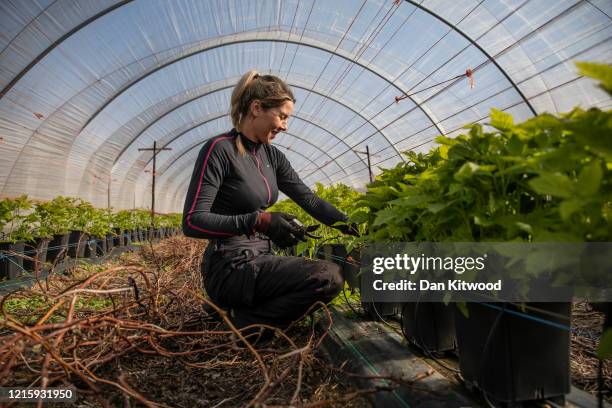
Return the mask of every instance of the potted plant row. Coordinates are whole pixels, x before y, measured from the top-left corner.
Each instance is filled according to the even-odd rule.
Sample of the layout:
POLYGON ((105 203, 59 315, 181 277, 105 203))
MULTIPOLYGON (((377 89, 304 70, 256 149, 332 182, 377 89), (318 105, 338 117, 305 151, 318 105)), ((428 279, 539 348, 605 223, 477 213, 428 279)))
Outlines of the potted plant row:
POLYGON ((150 213, 144 210, 122 211, 113 214, 109 209, 100 210, 95 208, 89 203, 77 198, 59 196, 49 202, 35 202, 28 200, 26 195, 13 199, 7 198, 0 201, 0 228, 2 232, 0 244, 0 278, 13 279, 19 276, 24 270, 29 271, 40 269, 45 262, 56 263, 66 258, 87 258, 103 256, 108 253, 115 247, 121 247, 136 242, 177 234, 180 223, 180 214, 160 215, 156 218, 156 228, 150 228, 150 213))
MULTIPOLYGON (((440 137, 436 139, 440 146, 425 154, 408 153, 408 162, 386 171, 369 188, 361 201, 362 209, 356 216, 366 219, 369 228, 368 241, 376 242, 610 242, 612 237, 612 143, 612 112, 593 109, 586 111, 577 108, 568 114, 557 116, 542 114, 516 126, 510 114, 492 109, 487 130, 480 124, 467 126, 468 133, 454 138, 440 137)), ((570 389, 569 360, 571 301, 540 303, 460 303, 447 307, 440 304, 406 304, 402 318, 406 338, 425 348, 450 346, 449 330, 454 324, 462 375, 468 385, 478 387, 494 403, 513 404, 525 401, 546 399, 562 401, 570 389)), ((580 64, 582 74, 603 78, 602 88, 611 93, 611 67, 594 64, 580 64)), ((515 279, 529 279, 534 270, 515 279)), ((557 271, 559 280, 566 278, 563 271, 557 271)))

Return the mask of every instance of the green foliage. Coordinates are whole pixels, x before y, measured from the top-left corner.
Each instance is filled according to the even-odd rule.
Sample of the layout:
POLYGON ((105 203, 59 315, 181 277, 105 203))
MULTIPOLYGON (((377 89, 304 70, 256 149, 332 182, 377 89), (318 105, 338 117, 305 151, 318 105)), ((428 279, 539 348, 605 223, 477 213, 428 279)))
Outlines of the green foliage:
POLYGON ((67 223, 70 230, 86 231, 87 232, 92 221, 92 219, 96 217, 96 214, 99 210, 96 209, 89 203, 80 199, 76 199, 72 202, 72 206, 70 209, 71 214, 70 218, 67 223))
POLYGON ((155 216, 155 227, 158 228, 163 227, 161 228, 172 227, 180 227, 182 220, 182 214, 162 214, 155 216))
MULTIPOLYGON (((368 236, 363 239, 373 242, 610 242, 612 237, 612 112, 594 108, 587 111, 577 108, 569 113, 557 116, 542 114, 516 125, 511 115, 492 109, 488 126, 477 124, 466 126, 467 132, 455 138, 439 137, 435 140, 441 145, 424 154, 407 153, 408 161, 382 173, 359 201, 354 217, 368 223, 368 236)), ((593 72, 604 81, 603 87, 608 90, 612 67, 599 65, 583 65, 583 73, 593 72)), ((536 273, 540 270, 534 266, 530 271, 536 273)))
MULTIPOLYGON (((26 297, 12 297, 5 301, 3 312, 8 314, 25 324, 34 324, 43 316, 53 304, 53 300, 42 295, 30 295, 26 297)), ((113 306, 112 300, 107 297, 88 296, 86 297, 79 297, 75 305, 75 312, 78 313, 83 309, 89 311, 102 311, 113 306)), ((57 323, 65 320, 65 311, 59 310, 50 317, 48 321, 51 323, 57 323)))
MULTIPOLYGON (((15 242, 19 240, 32 241, 37 237, 44 238, 49 238, 57 234, 64 234, 72 230, 83 231, 97 237, 103 237, 112 232, 114 227, 123 230, 130 230, 149 227, 151 223, 150 212, 145 210, 124 210, 113 214, 110 209, 96 209, 91 204, 79 198, 59 196, 48 202, 36 202, 29 200, 25 195, 14 199, 5 199, 0 202, 0 240, 15 242)), ((177 227, 181 225, 181 214, 163 214, 155 216, 155 227, 177 227)))
POLYGON ((123 210, 115 214, 114 214, 112 222, 114 227, 119 228, 122 230, 133 230, 138 228, 138 217, 135 211, 123 210))
POLYGON ((49 305, 48 300, 44 296, 40 295, 30 295, 32 296, 11 298, 4 302, 4 311, 10 314, 21 314, 27 312, 32 312, 45 307, 49 305))
POLYGON ((14 243, 20 240, 27 240, 28 236, 28 227, 25 221, 29 218, 25 213, 31 209, 32 205, 28 200, 26 195, 23 195, 14 199, 6 198, 0 201, 0 240, 14 243))
POLYGON ((601 338, 598 347, 596 351, 597 357, 602 360, 612 358, 612 329, 606 329, 601 338))
POLYGON ((103 238, 112 231, 113 225, 113 215, 110 209, 96 209, 91 215, 91 217, 84 231, 90 234, 94 237, 103 238))
POLYGON ((578 62, 576 64, 581 74, 598 80, 600 81, 600 87, 612 95, 612 70, 609 65, 605 64, 594 63, 586 62, 578 62))
POLYGON ((67 233, 72 227, 74 215, 74 208, 78 199, 70 197, 58 196, 51 201, 45 202, 40 202, 36 203, 33 215, 33 224, 37 225, 36 229, 36 233, 39 237, 48 238, 54 235, 67 233))
MULTIPOLYGON (((327 186, 317 183, 313 192, 319 197, 328 202, 342 212, 349 214, 353 211, 356 202, 361 194, 349 187, 340 183, 335 185, 327 186)), ((355 245, 356 239, 353 237, 344 235, 336 229, 323 225, 313 233, 323 237, 317 240, 309 239, 305 242, 298 244, 297 249, 298 254, 304 253, 311 257, 314 256, 314 251, 323 243, 343 243, 349 248, 355 245)), ((314 225, 320 223, 307 213, 293 201, 289 199, 285 199, 274 204, 268 211, 274 211, 283 212, 295 215, 304 225, 314 225)))
POLYGON ((139 229, 145 229, 151 226, 151 215, 150 211, 144 210, 134 210, 136 227, 139 229))
POLYGON ((491 241, 556 242, 589 241, 610 241, 612 228, 612 112, 593 109, 586 111, 577 108, 560 118, 545 113, 515 126, 511 116, 494 110, 491 115, 493 131, 488 131, 480 124, 468 125, 469 132, 452 139, 440 136, 437 140, 442 146, 424 155, 409 155, 409 163, 400 165, 370 185, 360 204, 364 212, 369 212, 370 239, 377 242, 400 241, 458 242, 491 241))

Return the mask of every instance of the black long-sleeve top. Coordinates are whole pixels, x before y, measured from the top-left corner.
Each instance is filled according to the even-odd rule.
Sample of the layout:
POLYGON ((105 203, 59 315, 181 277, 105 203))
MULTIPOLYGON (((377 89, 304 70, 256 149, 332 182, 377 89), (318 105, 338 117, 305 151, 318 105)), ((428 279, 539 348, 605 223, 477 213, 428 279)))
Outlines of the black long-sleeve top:
POLYGON ((329 226, 339 221, 346 221, 346 216, 330 204, 316 196, 300 179, 283 153, 272 145, 256 144, 233 129, 229 133, 214 137, 205 143, 198 156, 188 190, 184 206, 182 228, 186 236, 198 238, 224 238, 239 235, 249 235, 253 233, 257 215, 277 201, 279 189, 316 219, 329 226), (240 137, 247 153, 242 156, 238 151, 235 140, 240 137))

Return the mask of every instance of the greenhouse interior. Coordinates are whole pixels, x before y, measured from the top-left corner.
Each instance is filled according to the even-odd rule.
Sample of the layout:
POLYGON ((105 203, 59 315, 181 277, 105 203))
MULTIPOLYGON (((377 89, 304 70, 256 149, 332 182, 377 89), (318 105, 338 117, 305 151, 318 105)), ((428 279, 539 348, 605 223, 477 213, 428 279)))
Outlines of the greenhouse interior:
POLYGON ((170 407, 611 407, 612 399, 612 0, 0 0, 0 402, 3 406, 170 407))

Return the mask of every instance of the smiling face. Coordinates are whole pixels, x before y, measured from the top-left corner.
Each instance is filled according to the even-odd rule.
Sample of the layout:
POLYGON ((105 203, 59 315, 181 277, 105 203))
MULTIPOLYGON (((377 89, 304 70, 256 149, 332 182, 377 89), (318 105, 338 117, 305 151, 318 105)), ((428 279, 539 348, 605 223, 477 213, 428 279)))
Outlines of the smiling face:
POLYGON ((289 118, 293 113, 294 104, 293 101, 286 101, 279 107, 264 109, 261 105, 260 101, 257 100, 252 102, 251 108, 252 120, 251 125, 252 133, 249 138, 253 138, 258 142, 264 144, 270 144, 277 134, 287 130, 287 122, 289 118))

